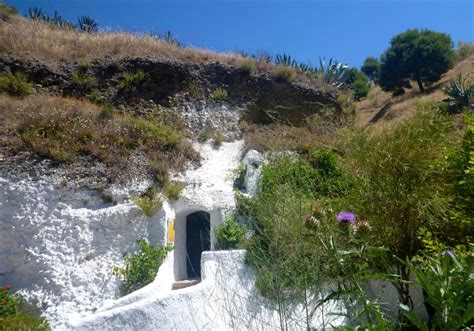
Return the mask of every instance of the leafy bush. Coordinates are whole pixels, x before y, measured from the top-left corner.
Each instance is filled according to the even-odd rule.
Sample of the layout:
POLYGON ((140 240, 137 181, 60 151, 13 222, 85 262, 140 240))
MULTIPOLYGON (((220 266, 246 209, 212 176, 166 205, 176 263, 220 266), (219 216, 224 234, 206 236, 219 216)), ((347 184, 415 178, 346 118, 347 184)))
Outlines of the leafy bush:
POLYGON ((136 196, 131 199, 136 205, 140 207, 145 215, 149 217, 153 216, 162 206, 163 199, 159 196, 155 187, 150 187, 145 193, 140 196, 136 196))
POLYGON ((8 285, 4 285, 0 290, 0 319, 6 316, 11 315, 15 315, 18 311, 20 307, 21 298, 11 291, 12 287, 8 285))
POLYGON ((0 91, 5 92, 11 95, 16 96, 25 96, 32 93, 32 87, 28 80, 27 76, 25 74, 18 72, 14 74, 9 73, 0 75, 0 91))
POLYGON ((142 70, 137 70, 139 71, 131 72, 125 72, 122 79, 119 84, 119 89, 129 93, 134 92, 148 79, 148 75, 142 70))
POLYGON ((354 92, 355 99, 360 99, 366 97, 370 89, 368 82, 368 78, 366 74, 356 68, 352 68, 347 71, 347 78, 346 83, 350 89, 354 92))
POLYGON ((228 95, 228 94, 227 90, 221 87, 217 87, 211 94, 211 98, 217 101, 224 101, 227 99, 228 95))
POLYGON ((121 268, 117 266, 114 266, 112 271, 115 276, 120 278, 123 282, 120 290, 121 290, 122 295, 126 295, 147 285, 154 281, 158 270, 168 254, 173 248, 171 247, 155 247, 151 245, 145 240, 142 239, 137 241, 140 247, 139 251, 133 255, 124 259, 125 267, 121 268))
POLYGON ((364 62, 361 68, 361 71, 366 74, 368 78, 372 81, 377 81, 379 73, 380 73, 380 63, 378 59, 374 57, 367 57, 364 61, 364 62))
POLYGON ((349 196, 348 206, 369 218, 375 231, 374 240, 379 240, 382 245, 391 248, 393 253, 402 258, 414 256, 420 247, 415 230, 422 226, 441 231, 446 221, 446 214, 451 192, 447 183, 449 179, 443 170, 446 166, 446 158, 449 147, 457 146, 449 122, 445 116, 438 113, 435 103, 418 103, 418 111, 414 117, 385 133, 370 137, 363 133, 357 133, 347 138, 347 144, 344 148, 346 168, 355 176, 356 182, 349 196))
POLYGON ((404 313, 415 326, 420 330, 460 330, 471 325, 474 320, 474 280, 471 278, 474 273, 474 261, 472 256, 465 252, 458 250, 457 253, 450 249, 446 249, 440 254, 432 256, 423 254, 415 261, 411 262, 407 262, 411 272, 415 275, 417 281, 422 287, 424 294, 424 302, 429 307, 428 312, 431 312, 429 323, 423 322, 409 307, 401 305, 404 313))
POLYGON ((7 21, 9 20, 11 16, 19 14, 18 13, 18 12, 14 7, 4 3, 0 3, 0 21, 7 21))
POLYGON ((163 190, 166 197, 173 200, 178 200, 181 192, 185 187, 185 183, 181 182, 166 182, 164 185, 163 190))
POLYGON ((294 69, 292 68, 281 65, 276 65, 278 66, 275 66, 272 72, 272 76, 278 81, 286 82, 290 82, 296 79, 296 73, 294 69))
POLYGON ((216 248, 224 250, 231 249, 236 249, 241 247, 244 241, 245 237, 245 231, 243 227, 236 222, 234 216, 226 216, 223 222, 218 225, 215 229, 216 243, 216 248))
POLYGON ((461 75, 456 79, 451 81, 450 80, 450 84, 442 89, 444 93, 448 96, 448 103, 451 108, 451 112, 457 112, 461 111, 465 108, 470 109, 474 106, 474 84, 472 83, 466 78, 463 79, 461 75))
POLYGON ((459 41, 458 43, 458 47, 456 51, 457 51, 458 61, 461 61, 469 57, 474 54, 474 44, 466 42, 459 41))
POLYGON ((452 42, 449 35, 428 30, 408 30, 392 38, 391 45, 382 55, 381 62, 380 76, 378 82, 384 91, 396 91, 402 88, 410 86, 410 81, 416 81, 421 92, 425 91, 425 85, 430 84, 439 80, 442 74, 448 71, 452 67, 455 54, 452 47, 452 42))
POLYGON ((465 116, 465 121, 467 125, 460 149, 452 157, 452 165, 449 170, 453 172, 454 194, 453 206, 455 209, 452 213, 451 218, 462 230, 460 234, 456 233, 455 229, 451 228, 446 232, 455 238, 462 238, 464 233, 472 235, 472 219, 474 219, 474 190, 472 189, 474 186, 474 114, 471 112, 465 116))

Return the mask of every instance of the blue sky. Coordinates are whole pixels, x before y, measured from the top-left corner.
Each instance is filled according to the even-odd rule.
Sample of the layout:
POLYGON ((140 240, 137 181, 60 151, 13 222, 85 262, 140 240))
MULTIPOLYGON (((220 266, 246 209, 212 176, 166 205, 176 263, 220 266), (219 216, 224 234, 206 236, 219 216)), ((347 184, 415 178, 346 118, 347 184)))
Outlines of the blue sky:
POLYGON ((150 0, 5 0, 25 14, 29 7, 39 7, 51 15, 55 9, 65 18, 75 22, 78 16, 86 15, 95 18, 101 26, 112 30, 116 29, 162 33, 171 31, 174 37, 185 44, 220 51, 243 50, 252 53, 261 50, 269 51, 274 54, 287 52, 302 62, 318 63, 319 57, 334 57, 352 66, 359 66, 367 56, 378 56, 388 47, 391 37, 410 28, 426 28, 450 34, 455 43, 459 40, 474 42, 474 0, 355 0, 297 1, 243 0, 239 1, 223 0, 166 1, 150 0))

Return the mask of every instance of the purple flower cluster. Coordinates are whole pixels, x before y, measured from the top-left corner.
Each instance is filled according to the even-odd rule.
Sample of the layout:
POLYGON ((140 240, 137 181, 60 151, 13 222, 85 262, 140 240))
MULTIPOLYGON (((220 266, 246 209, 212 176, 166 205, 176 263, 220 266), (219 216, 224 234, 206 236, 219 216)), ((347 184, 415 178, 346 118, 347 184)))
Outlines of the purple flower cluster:
POLYGON ((356 219, 356 215, 355 214, 351 212, 343 211, 338 214, 336 218, 341 224, 352 224, 354 223, 356 219))

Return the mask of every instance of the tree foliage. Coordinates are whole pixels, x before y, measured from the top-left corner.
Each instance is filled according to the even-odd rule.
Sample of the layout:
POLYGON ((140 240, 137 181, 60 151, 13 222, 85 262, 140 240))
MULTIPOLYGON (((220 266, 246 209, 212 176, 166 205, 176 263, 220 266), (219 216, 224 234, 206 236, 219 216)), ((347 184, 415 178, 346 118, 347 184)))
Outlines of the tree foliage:
POLYGON ((364 62, 361 68, 361 71, 366 74, 369 79, 373 81, 377 81, 379 73, 380 73, 380 62, 377 58, 373 57, 367 57, 364 62))
POLYGON ((424 92, 426 86, 439 80, 442 74, 449 70, 453 65, 455 54, 453 50, 452 42, 449 35, 428 30, 418 30, 408 30, 392 38, 391 45, 384 53, 381 58, 381 63, 379 83, 383 90, 388 91, 396 91, 406 87, 410 87, 410 81, 416 81, 421 92, 424 92))

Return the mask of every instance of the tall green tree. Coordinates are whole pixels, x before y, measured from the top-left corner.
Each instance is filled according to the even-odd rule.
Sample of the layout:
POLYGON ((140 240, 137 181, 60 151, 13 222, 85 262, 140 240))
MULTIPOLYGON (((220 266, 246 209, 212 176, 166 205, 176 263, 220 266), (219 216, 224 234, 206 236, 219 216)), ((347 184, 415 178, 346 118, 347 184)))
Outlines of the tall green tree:
POLYGON ((361 68, 361 71, 366 74, 369 79, 373 81, 377 81, 380 70, 380 62, 377 58, 373 57, 367 57, 364 62, 361 68))
POLYGON ((381 58, 381 63, 379 83, 383 90, 388 91, 396 91, 410 86, 410 81, 416 81, 421 92, 425 92, 425 87, 430 84, 439 80, 442 74, 448 71, 453 66, 455 55, 453 48, 451 37, 449 35, 428 30, 418 30, 408 30, 392 38, 391 45, 384 53, 381 58))

